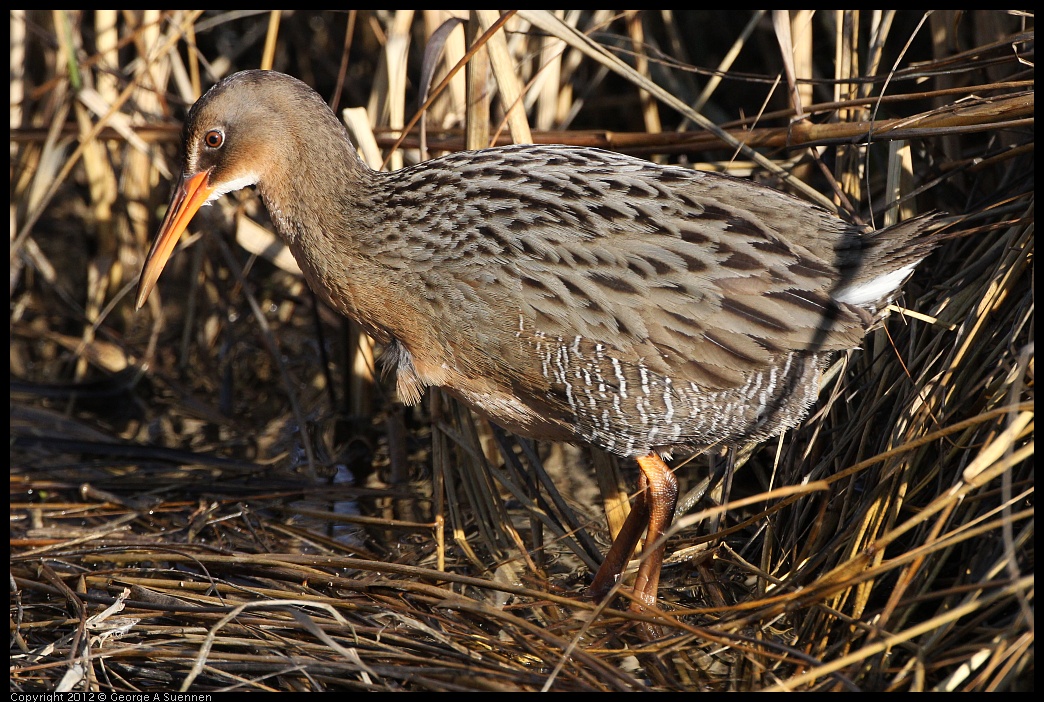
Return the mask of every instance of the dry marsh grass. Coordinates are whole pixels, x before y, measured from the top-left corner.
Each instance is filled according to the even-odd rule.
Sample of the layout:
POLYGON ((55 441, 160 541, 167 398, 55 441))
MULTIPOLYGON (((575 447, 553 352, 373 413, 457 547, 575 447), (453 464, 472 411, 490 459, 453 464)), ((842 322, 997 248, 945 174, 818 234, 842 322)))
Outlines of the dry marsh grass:
POLYGON ((1034 296, 1034 18, 1009 11, 883 12, 477 11, 445 30, 445 12, 11 11, 11 475, 11 691, 434 690, 822 690, 1030 690, 1034 680, 1034 296), (759 179, 878 225, 931 209, 950 214, 947 242, 920 267, 887 324, 858 352, 838 359, 813 416, 780 440, 749 448, 700 500, 707 459, 674 462, 694 504, 671 531, 659 610, 646 616, 664 635, 644 642, 623 597, 598 606, 583 598, 583 588, 610 539, 607 523, 620 524, 634 467, 566 447, 517 443, 433 392, 418 409, 402 409, 373 372, 373 346, 313 298, 280 248, 254 192, 228 197, 195 222, 145 309, 135 314, 131 292, 167 198, 184 110, 215 80, 235 70, 270 66, 305 80, 336 106, 370 164, 391 169, 444 151, 515 141, 585 144, 759 179))

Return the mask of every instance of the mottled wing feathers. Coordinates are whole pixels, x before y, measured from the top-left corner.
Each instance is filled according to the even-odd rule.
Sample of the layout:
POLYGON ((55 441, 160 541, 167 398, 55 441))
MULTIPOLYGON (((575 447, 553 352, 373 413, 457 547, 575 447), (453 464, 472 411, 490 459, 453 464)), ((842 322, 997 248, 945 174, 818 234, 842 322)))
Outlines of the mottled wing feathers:
POLYGON ((866 285, 885 271, 918 261, 931 247, 911 250, 909 231, 892 238, 843 221, 831 213, 770 188, 722 176, 656 164, 601 150, 532 145, 454 154, 384 176, 374 196, 380 198, 387 257, 426 294, 433 309, 448 305, 461 334, 445 330, 450 346, 482 332, 481 344, 464 354, 479 372, 523 375, 535 360, 512 348, 520 342, 600 344, 618 362, 640 365, 655 373, 712 390, 741 386, 750 374, 769 368, 791 353, 829 352, 858 346, 875 312, 850 304, 837 292, 866 285))
MULTIPOLYGON (((443 248, 426 261, 435 275, 448 264, 438 258, 452 256, 454 284, 469 286, 477 277, 502 293, 512 290, 525 331, 569 343, 577 336, 607 346, 623 362, 644 364, 649 370, 713 389, 741 384, 745 375, 796 349, 834 350, 856 346, 863 335, 864 320, 854 311, 832 301, 829 290, 837 276, 836 267, 781 236, 771 224, 783 215, 778 210, 771 220, 730 205, 728 194, 715 191, 722 186, 754 188, 784 198, 777 206, 794 208, 793 200, 766 188, 678 168, 665 168, 612 153, 561 147, 528 147, 445 157, 448 191, 460 193, 468 206, 451 207, 441 215, 450 230, 443 248), (470 256, 482 267, 461 276, 470 256), (496 163, 483 167, 484 155, 495 154, 496 163)), ((808 222, 810 237, 854 236, 843 222, 825 212, 808 222)), ((440 201, 431 182, 419 185, 431 202, 440 201)))

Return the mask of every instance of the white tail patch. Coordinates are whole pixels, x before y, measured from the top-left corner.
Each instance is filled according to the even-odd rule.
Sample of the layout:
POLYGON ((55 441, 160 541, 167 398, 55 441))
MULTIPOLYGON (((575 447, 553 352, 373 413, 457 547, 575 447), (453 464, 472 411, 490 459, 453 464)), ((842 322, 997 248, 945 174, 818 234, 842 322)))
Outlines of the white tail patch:
POLYGON ((864 308, 869 308, 883 300, 890 298, 893 294, 904 282, 921 260, 917 260, 899 269, 865 282, 841 288, 833 294, 834 299, 841 302, 864 308))

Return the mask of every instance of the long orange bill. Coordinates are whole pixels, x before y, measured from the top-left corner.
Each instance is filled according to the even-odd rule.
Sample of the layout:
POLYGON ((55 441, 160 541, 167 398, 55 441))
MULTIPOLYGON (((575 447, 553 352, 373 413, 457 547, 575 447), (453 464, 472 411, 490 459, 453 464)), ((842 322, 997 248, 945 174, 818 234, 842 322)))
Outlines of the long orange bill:
POLYGON ((198 210, 209 198, 215 189, 209 182, 210 170, 184 177, 172 195, 165 218, 145 262, 139 281, 136 303, 136 309, 140 309, 148 298, 180 237, 198 210))

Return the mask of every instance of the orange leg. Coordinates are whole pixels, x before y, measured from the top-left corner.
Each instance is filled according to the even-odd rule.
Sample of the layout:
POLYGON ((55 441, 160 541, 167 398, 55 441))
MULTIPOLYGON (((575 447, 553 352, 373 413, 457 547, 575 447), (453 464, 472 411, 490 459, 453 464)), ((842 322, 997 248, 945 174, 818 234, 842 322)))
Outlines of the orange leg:
POLYGON ((634 504, 625 522, 606 555, 588 590, 588 596, 597 601, 602 600, 616 583, 633 552, 641 535, 647 529, 649 512, 648 501, 647 480, 643 472, 639 479, 639 490, 634 504))
MULTIPOLYGON (((619 534, 611 546, 588 591, 589 595, 595 599, 603 598, 619 578, 643 531, 647 531, 646 544, 653 544, 670 526, 677 500, 677 481, 665 463, 654 453, 637 459, 641 472, 639 483, 640 490, 634 506, 619 534)), ((631 606, 632 611, 641 611, 644 605, 655 605, 660 574, 665 548, 661 546, 644 555, 639 567, 634 587, 637 600, 631 606)))

